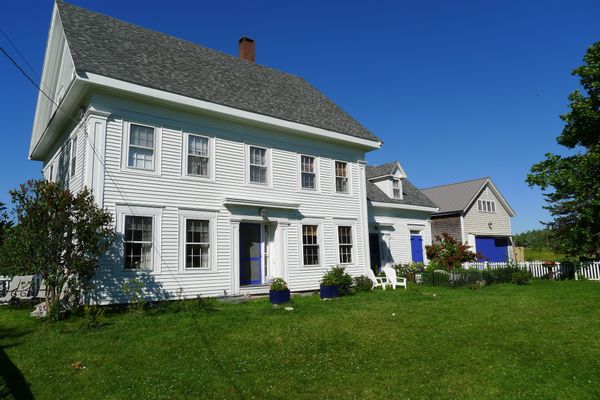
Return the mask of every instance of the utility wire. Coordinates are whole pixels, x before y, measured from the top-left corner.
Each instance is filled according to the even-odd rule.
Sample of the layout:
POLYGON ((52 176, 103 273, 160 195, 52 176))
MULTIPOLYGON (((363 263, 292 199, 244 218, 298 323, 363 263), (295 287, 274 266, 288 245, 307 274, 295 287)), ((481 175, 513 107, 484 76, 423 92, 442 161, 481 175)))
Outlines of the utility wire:
POLYGON ((14 43, 10 38, 6 32, 1 28, 0 29, 0 33, 5 37, 8 42, 23 61, 28 67, 32 73, 36 78, 40 79, 40 77, 33 67, 31 65, 19 50, 14 43))

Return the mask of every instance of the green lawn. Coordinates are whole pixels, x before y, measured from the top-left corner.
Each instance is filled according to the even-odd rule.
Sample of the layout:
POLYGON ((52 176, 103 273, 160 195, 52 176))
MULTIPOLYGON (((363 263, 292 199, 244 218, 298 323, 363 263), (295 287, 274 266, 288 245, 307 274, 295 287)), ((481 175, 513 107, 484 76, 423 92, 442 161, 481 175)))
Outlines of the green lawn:
POLYGON ((556 261, 564 258, 564 255, 560 254, 549 248, 530 248, 526 247, 524 251, 525 253, 524 255, 525 261, 556 261))
POLYGON ((236 305, 220 305, 217 311, 152 311, 139 318, 126 314, 110 314, 104 327, 88 330, 82 317, 57 324, 42 323, 28 317, 26 310, 0 309, 0 396, 47 399, 158 398, 283 399, 372 399, 391 398, 414 399, 445 398, 494 399, 600 399, 600 282, 538 281, 524 287, 509 284, 497 285, 479 290, 412 287, 407 291, 376 291, 325 302, 315 296, 294 298, 293 311, 273 307, 264 299, 236 305), (70 366, 75 361, 84 362, 86 369, 77 371, 70 366))

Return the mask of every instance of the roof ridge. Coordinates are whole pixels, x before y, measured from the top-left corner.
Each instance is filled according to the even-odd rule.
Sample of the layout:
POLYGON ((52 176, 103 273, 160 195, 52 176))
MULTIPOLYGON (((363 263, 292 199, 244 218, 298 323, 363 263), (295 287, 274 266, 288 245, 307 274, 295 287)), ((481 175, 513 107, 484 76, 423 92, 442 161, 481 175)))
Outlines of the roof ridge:
POLYGON ((490 176, 486 176, 484 177, 476 178, 452 183, 434 186, 423 188, 418 189, 420 190, 426 190, 443 187, 447 186, 451 186, 481 180, 491 180, 490 176))

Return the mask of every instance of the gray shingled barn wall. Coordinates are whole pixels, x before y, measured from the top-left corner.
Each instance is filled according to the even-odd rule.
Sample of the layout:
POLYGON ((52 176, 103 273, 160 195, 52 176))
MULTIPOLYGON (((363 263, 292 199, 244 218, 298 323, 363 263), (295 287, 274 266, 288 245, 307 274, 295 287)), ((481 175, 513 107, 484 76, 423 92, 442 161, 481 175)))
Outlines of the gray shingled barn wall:
POLYGON ((441 236, 443 232, 447 233, 455 239, 462 242, 461 224, 460 220, 460 216, 456 215, 457 216, 432 217, 431 223, 432 237, 434 242, 437 235, 441 236))

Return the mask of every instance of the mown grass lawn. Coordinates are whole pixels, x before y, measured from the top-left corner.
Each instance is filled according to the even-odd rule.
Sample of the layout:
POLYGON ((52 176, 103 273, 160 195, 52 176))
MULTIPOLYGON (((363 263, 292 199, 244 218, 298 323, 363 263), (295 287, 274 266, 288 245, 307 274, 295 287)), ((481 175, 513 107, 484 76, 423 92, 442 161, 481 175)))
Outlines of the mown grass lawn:
POLYGON ((316 296, 294 298, 293 311, 273 307, 264 299, 236 305, 219 305, 218 311, 152 311, 139 318, 126 314, 109 315, 104 327, 88 330, 84 318, 75 318, 56 324, 43 323, 29 318, 26 310, 0 309, 0 392, 8 397, 51 399, 149 398, 298 399, 464 398, 477 399, 600 399, 600 284, 596 282, 538 282, 525 287, 503 284, 478 290, 412 287, 407 291, 374 291, 323 303, 316 296), (74 370, 70 365, 79 360, 87 367, 83 370, 74 370))

